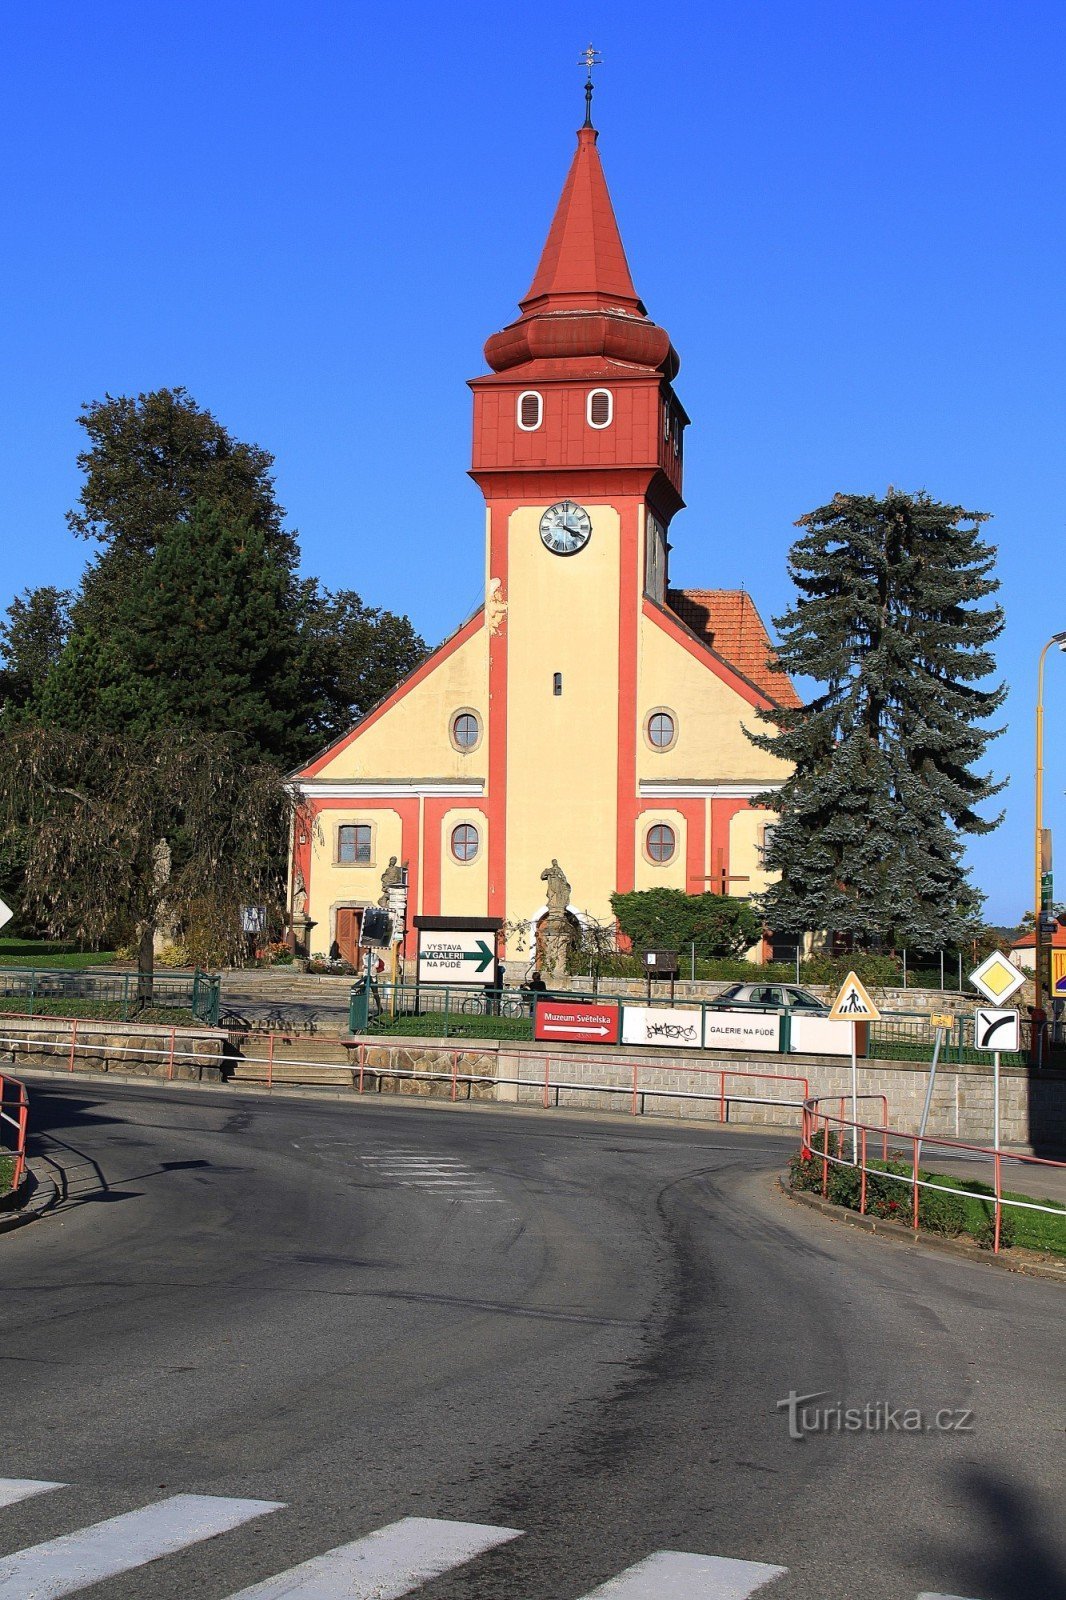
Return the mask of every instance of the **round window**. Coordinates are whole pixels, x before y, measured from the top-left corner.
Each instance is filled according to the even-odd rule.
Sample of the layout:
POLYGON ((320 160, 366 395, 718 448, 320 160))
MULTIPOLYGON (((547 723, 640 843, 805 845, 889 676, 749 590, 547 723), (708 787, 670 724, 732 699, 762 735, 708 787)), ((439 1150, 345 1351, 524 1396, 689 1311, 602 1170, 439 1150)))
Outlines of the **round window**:
POLYGON ((454 858, 459 861, 470 861, 477 855, 479 844, 478 830, 472 824, 460 824, 453 829, 451 836, 451 851, 454 858))
POLYGON ((647 728, 648 738, 651 745, 658 749, 667 749, 674 743, 676 732, 675 720, 669 712, 659 711, 652 714, 649 718, 647 728))
POLYGON ((676 837, 672 827, 665 824, 656 824, 649 829, 647 837, 647 852, 650 859, 657 863, 665 863, 673 858, 676 848, 676 837))
POLYGON ((459 750, 469 750, 477 745, 480 735, 480 726, 477 716, 470 712, 461 712, 454 717, 452 724, 452 742, 459 750))

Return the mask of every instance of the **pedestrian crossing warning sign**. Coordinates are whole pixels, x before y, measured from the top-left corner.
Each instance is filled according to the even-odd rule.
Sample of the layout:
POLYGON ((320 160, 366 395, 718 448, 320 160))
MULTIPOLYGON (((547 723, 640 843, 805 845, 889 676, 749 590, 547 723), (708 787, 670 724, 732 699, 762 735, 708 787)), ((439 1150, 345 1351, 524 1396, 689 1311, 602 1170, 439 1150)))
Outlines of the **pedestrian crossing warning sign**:
POLYGON ((880 1019, 880 1012, 862 983, 854 972, 849 972, 836 997, 829 1015, 831 1020, 870 1021, 880 1019))

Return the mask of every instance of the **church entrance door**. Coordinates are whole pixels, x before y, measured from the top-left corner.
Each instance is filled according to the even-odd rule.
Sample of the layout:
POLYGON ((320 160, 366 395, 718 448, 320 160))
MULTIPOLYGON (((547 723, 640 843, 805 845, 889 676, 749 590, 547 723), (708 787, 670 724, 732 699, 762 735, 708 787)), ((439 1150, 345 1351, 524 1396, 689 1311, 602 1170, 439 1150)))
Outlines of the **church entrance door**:
POLYGON ((339 957, 357 968, 359 964, 359 939, 362 917, 362 908, 340 907, 336 914, 336 941, 339 957))

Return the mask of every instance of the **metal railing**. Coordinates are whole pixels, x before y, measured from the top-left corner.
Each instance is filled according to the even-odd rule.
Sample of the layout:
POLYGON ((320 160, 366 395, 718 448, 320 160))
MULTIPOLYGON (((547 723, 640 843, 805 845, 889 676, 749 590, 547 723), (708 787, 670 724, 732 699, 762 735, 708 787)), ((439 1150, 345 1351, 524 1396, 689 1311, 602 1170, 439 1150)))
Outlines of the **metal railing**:
POLYGON ((28 1096, 25 1086, 20 1080, 5 1074, 0 1074, 0 1154, 13 1157, 14 1163, 11 1188, 16 1190, 21 1183, 25 1170, 26 1148, 28 1129, 28 1096))
POLYGON ((63 1007, 89 1002, 111 1009, 116 1020, 130 1021, 147 1008, 189 1010, 195 1020, 214 1026, 219 1022, 221 979, 198 969, 191 975, 153 975, 150 995, 141 993, 142 984, 136 972, 104 974, 58 969, 0 968, 0 1000, 16 1000, 20 1014, 32 1016, 44 1014, 64 1015, 63 1007))
POLYGON ((1004 1208, 1046 1214, 1061 1219, 1066 1241, 1066 1207, 1003 1193, 1003 1166, 1015 1163, 1027 1169, 1066 1171, 1066 1162, 926 1135, 908 1134, 888 1126, 886 1120, 873 1125, 820 1109, 820 1100, 807 1097, 802 1108, 801 1156, 822 1165, 821 1197, 828 1198, 830 1167, 848 1168, 860 1173, 859 1213, 867 1215, 869 1179, 897 1184, 910 1191, 910 1226, 915 1233, 919 1231, 920 1196, 922 1191, 954 1195, 970 1201, 982 1199, 981 1192, 943 1182, 943 1175, 931 1175, 920 1166, 922 1155, 932 1149, 945 1152, 943 1159, 952 1160, 952 1152, 959 1152, 955 1160, 983 1161, 991 1165, 991 1184, 987 1197, 992 1204, 992 1247, 996 1254, 1000 1249, 1004 1208), (892 1167, 909 1166, 910 1171, 893 1171, 892 1167), (871 1145, 881 1153, 871 1159, 871 1145))
MULTIPOLYGON (((803 1075, 758 1072, 730 1066, 714 1067, 686 1062, 685 1071, 703 1079, 707 1089, 695 1090, 650 1081, 653 1076, 673 1070, 641 1059, 584 1057, 570 1063, 556 1054, 545 1054, 543 1073, 487 1074, 483 1071, 460 1069, 465 1057, 475 1063, 484 1058, 481 1050, 459 1048, 447 1051, 448 1069, 440 1070, 368 1062, 368 1044, 356 1045, 356 1062, 346 1066, 299 1058, 276 1059, 276 1041, 290 1036, 270 1034, 265 1055, 241 1056, 241 1082, 261 1082, 269 1089, 306 1082, 320 1087, 324 1081, 349 1085, 355 1093, 379 1092, 382 1078, 449 1084, 451 1101, 459 1099, 461 1090, 496 1085, 533 1091, 544 1109, 563 1107, 565 1095, 611 1095, 624 1098, 632 1115, 646 1114, 649 1102, 689 1101, 717 1108, 717 1122, 728 1123, 730 1106, 743 1104, 778 1108, 794 1112, 798 1121, 809 1098, 809 1080, 803 1075), (605 1069, 619 1074, 614 1082, 577 1080, 564 1074, 567 1065, 585 1070, 605 1069), (780 1087, 784 1093, 743 1093, 743 1088, 754 1084, 780 1087), (248 1074, 249 1066, 263 1068, 260 1074, 248 1074)), ((33 1043, 34 1054, 62 1057, 70 1073, 76 1071, 78 1056, 114 1055, 113 1046, 78 1033, 76 1018, 69 1041, 43 1040, 33 1043)), ((180 1044, 172 1027, 165 1048, 137 1042, 136 1057, 166 1062, 168 1080, 182 1063, 202 1063, 202 1056, 180 1044)), ((26 1046, 25 1038, 5 1034, 0 1026, 0 1050, 26 1046)))
MULTIPOLYGON (((721 1013, 724 1008, 718 1000, 671 999, 653 991, 650 1000, 572 990, 541 992, 538 997, 522 989, 489 990, 473 987, 397 985, 394 992, 389 985, 365 985, 361 980, 351 991, 349 1010, 350 1034, 404 1032, 403 1020, 425 1016, 428 1030, 435 1037, 487 1037, 532 1041, 535 998, 618 1006, 623 1015, 627 1008, 675 1008, 699 1014, 701 1041, 707 1014, 721 1013)), ((870 1024, 865 1050, 860 1043, 860 1057, 929 1063, 937 1035, 929 1013, 885 1012, 879 1021, 870 1024)), ((956 1015, 949 1030, 944 1030, 939 1060, 943 1066, 992 1064, 990 1053, 974 1047, 974 1013, 956 1015)), ((734 1008, 747 1016, 769 1015, 781 1017, 778 1053, 790 1053, 793 1018, 821 1016, 821 1012, 742 1005, 734 1008)), ((1027 1066, 1030 1062, 1031 1023, 1021 1021, 1021 1050, 1001 1053, 1001 1066, 1027 1066)))

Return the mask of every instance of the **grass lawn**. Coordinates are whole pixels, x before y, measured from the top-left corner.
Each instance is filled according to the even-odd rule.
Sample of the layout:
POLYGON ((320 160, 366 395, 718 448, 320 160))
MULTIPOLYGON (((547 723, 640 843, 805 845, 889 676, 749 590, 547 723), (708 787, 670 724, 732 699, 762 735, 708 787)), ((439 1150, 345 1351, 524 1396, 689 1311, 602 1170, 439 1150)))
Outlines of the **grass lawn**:
POLYGON ((0 938, 0 967, 14 967, 79 970, 109 965, 114 959, 114 951, 82 951, 70 944, 51 941, 0 938))
MULTIPOLYGON (((1015 1232, 1014 1244, 1030 1249, 1066 1254, 1066 1206, 1046 1198, 1005 1190, 1002 1196, 1006 1200, 1034 1202, 1055 1208, 1056 1215, 1014 1207, 1004 1207, 1004 1215, 1010 1215, 1014 1222, 1015 1232)), ((982 1224, 994 1215, 994 1187, 977 1180, 968 1180, 933 1173, 926 1175, 932 1186, 962 1190, 975 1198, 962 1201, 966 1214, 966 1232, 976 1233, 982 1224)))
POLYGON ((14 1158, 0 1153, 0 1196, 8 1193, 12 1185, 15 1167, 14 1158))
MULTIPOLYGON (((135 1003, 131 998, 128 1017, 121 1002, 86 999, 58 1000, 35 998, 32 1005, 32 1016, 37 1017, 76 1017, 100 1020, 127 1021, 141 1023, 159 1023, 178 1026, 195 1026, 197 1021, 190 1009, 158 1006, 137 1011, 135 1003)), ((24 1017, 30 1015, 30 1001, 28 996, 16 997, 0 997, 0 1013, 14 1014, 24 1017)))

